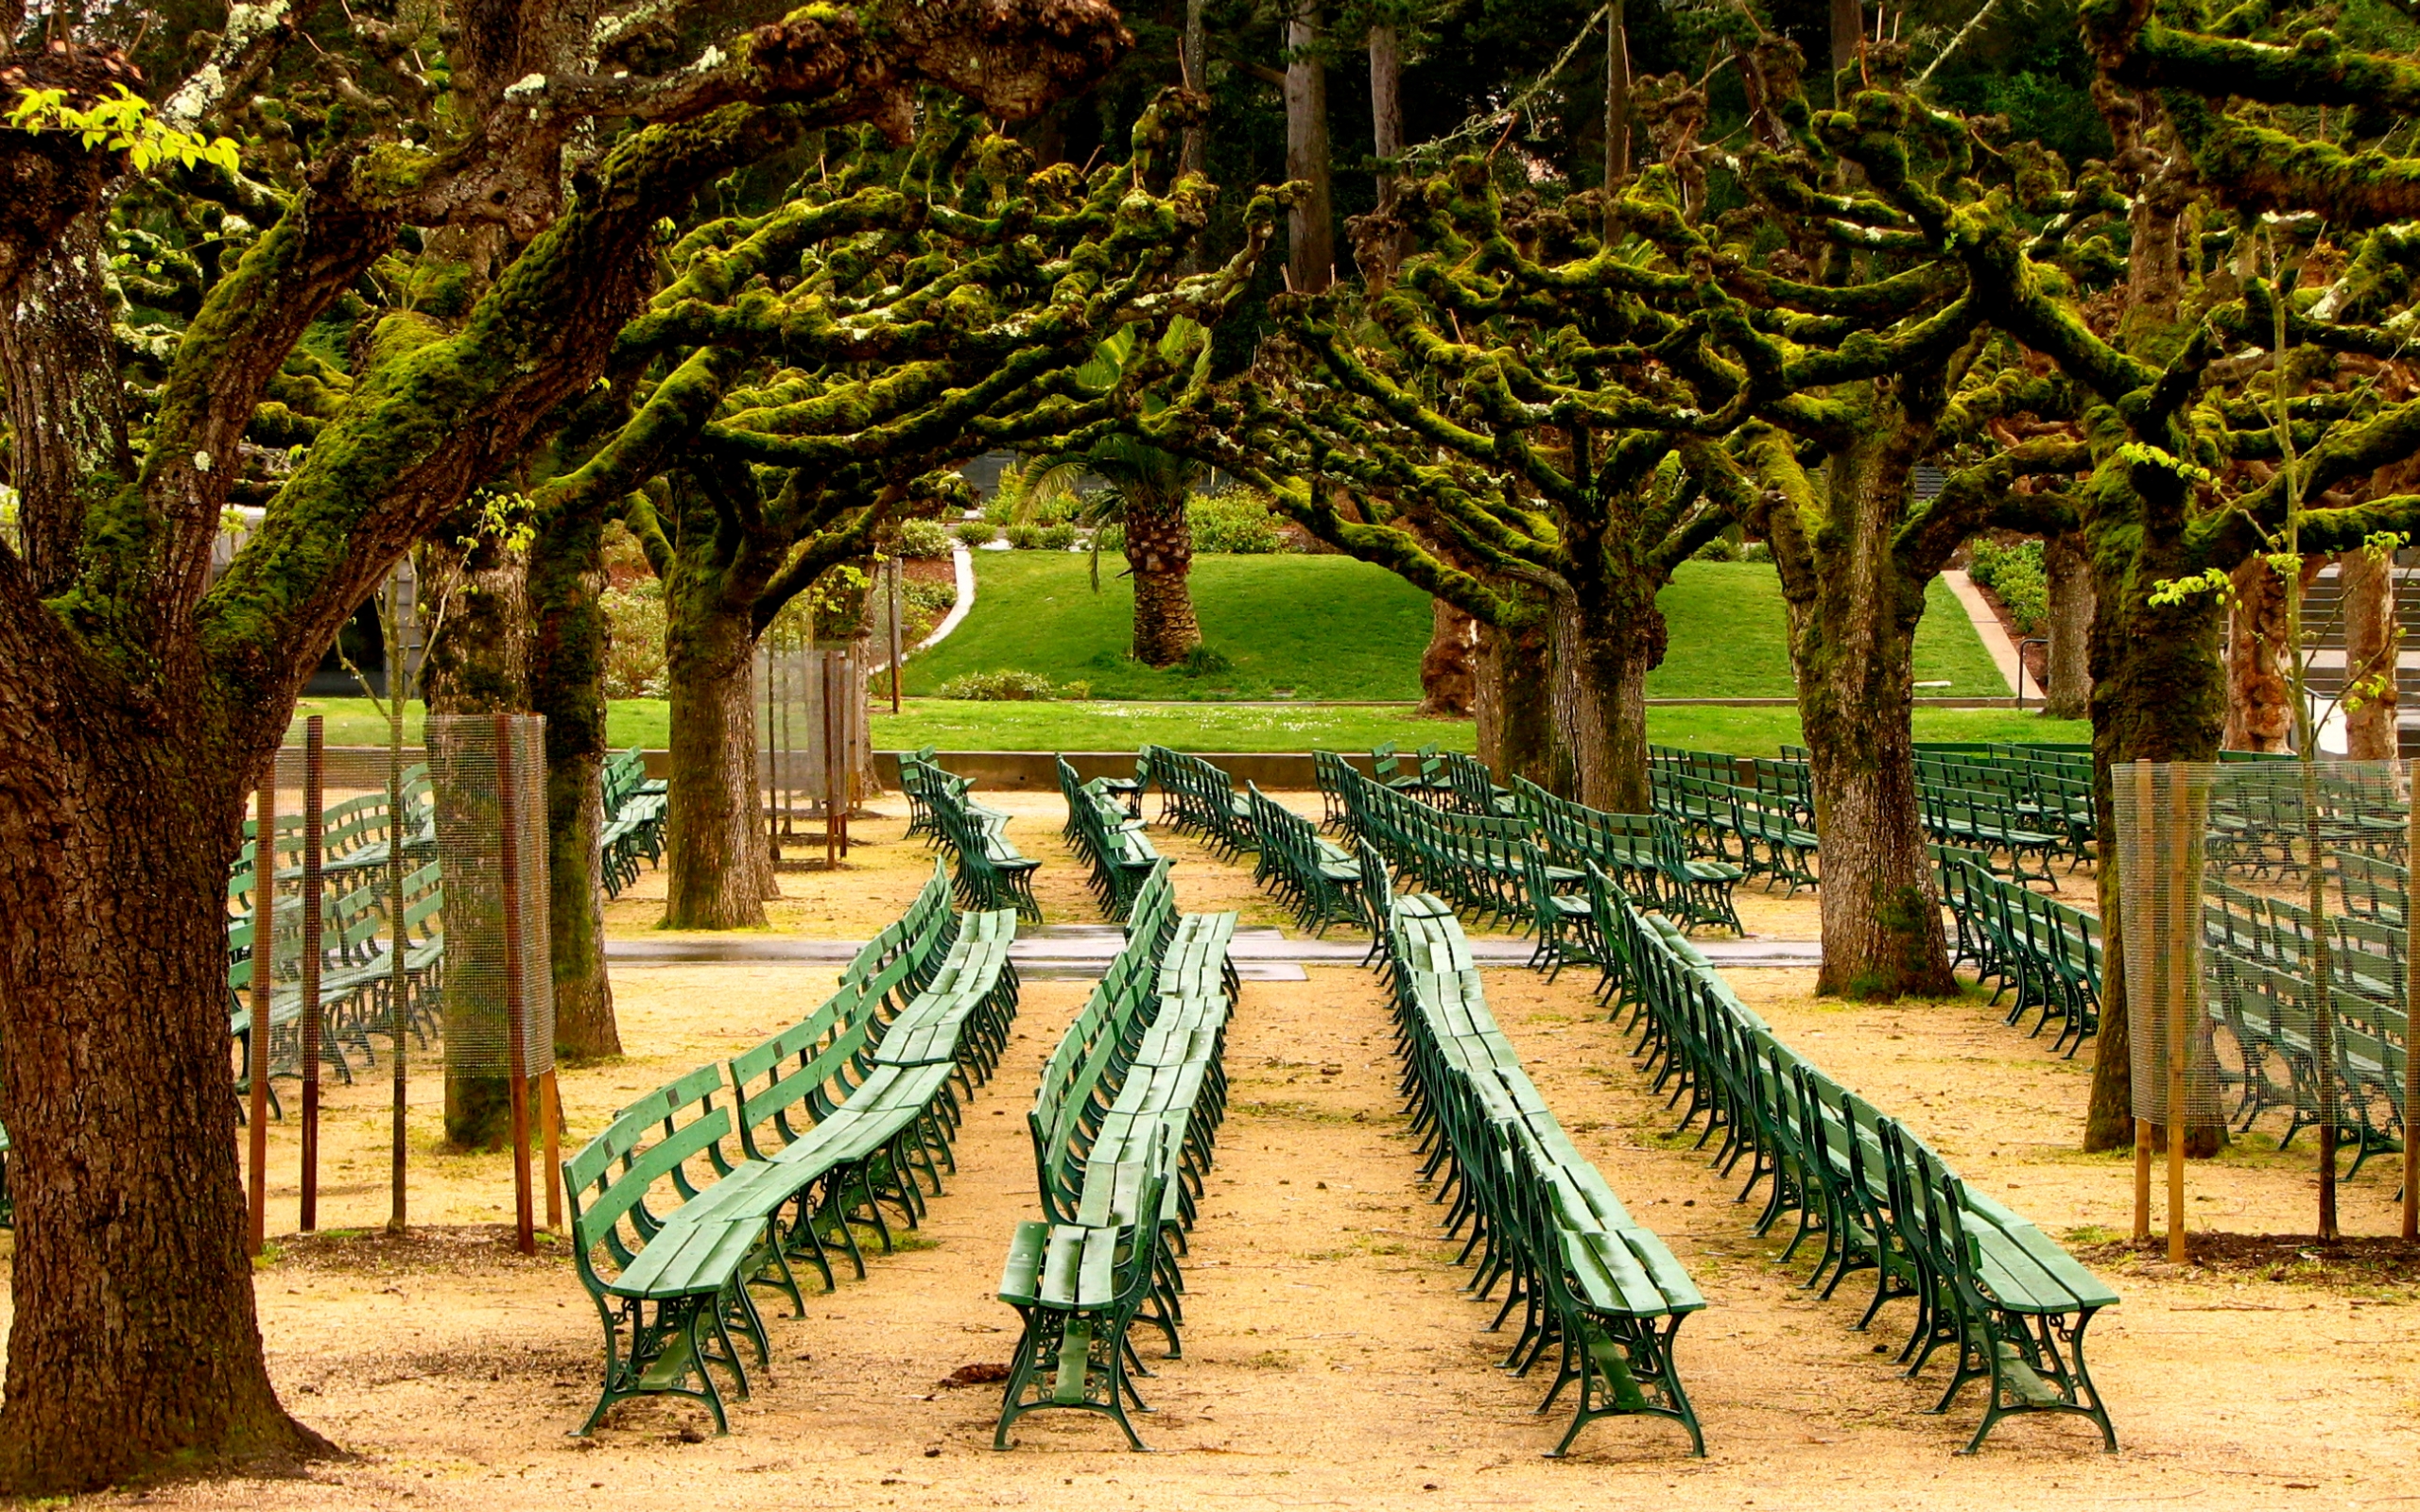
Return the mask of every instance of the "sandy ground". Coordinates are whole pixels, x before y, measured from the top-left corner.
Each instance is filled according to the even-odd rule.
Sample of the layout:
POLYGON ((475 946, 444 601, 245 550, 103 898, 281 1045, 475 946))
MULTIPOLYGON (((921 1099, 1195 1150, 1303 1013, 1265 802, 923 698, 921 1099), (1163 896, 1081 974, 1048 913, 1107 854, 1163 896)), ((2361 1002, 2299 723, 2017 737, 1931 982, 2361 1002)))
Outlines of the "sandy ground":
MULTIPOLYGON (((997 1387, 941 1385, 959 1367, 1008 1360, 1015 1316, 992 1296, 1010 1228, 1036 1207, 1023 1114, 1039 1065, 1087 990, 1076 981, 1030 982, 1007 1062, 971 1106, 955 1176, 914 1241, 795 1317, 773 1315, 774 1364, 719 1439, 687 1405, 627 1404, 590 1440, 568 1437, 595 1397, 597 1324, 560 1246, 523 1262, 498 1237, 512 1198, 504 1159, 436 1152, 436 1079, 414 1081, 414 1239, 294 1237, 294 1128, 273 1129, 275 1252, 258 1278, 271 1367, 288 1406, 354 1453, 300 1480, 166 1487, 116 1500, 182 1507, 866 1506, 1597 1505, 1775 1506, 1836 1494, 1871 1507, 2100 1506, 2134 1503, 2338 1506, 2409 1500, 2420 1400, 2420 1318, 2411 1288, 2330 1289, 2122 1262, 2105 1265, 2126 1300, 2093 1325, 2090 1353, 2126 1449, 2113 1457, 2078 1420, 2010 1422, 1975 1459, 1956 1456, 1979 1412, 1971 1394, 1945 1418, 1928 1416, 1944 1369, 1909 1383, 1892 1369, 1905 1303, 1869 1336, 1849 1332, 1863 1298, 1814 1299, 1689 1145, 1579 979, 1489 971, 1491 1002, 1561 1116, 1638 1216, 1664 1233, 1711 1302, 1682 1332, 1678 1358, 1703 1417, 1711 1457, 1693 1461, 1670 1424, 1616 1420, 1591 1426, 1569 1462, 1544 1461, 1563 1420, 1531 1416, 1544 1383, 1505 1377, 1491 1306, 1465 1297, 1398 1109, 1384 1002, 1366 973, 1315 967, 1307 982, 1248 984, 1229 1044, 1235 1098, 1188 1263, 1186 1356, 1145 1383, 1152 1455, 1127 1454, 1101 1420, 1043 1414, 1021 1422, 1013 1452, 990 1450, 997 1387)), ((1751 971, 1735 980, 1789 1040, 1921 1130, 1950 1160, 2053 1232, 2087 1244, 2127 1226, 2128 1166, 2073 1153, 2088 1075, 1976 1001, 1872 1008, 1812 1000, 1808 972, 1751 971)), ((575 1139, 635 1092, 794 1021, 830 989, 830 969, 690 966, 616 969, 626 1060, 562 1074, 575 1139)), ((786 872, 775 930, 857 938, 895 915, 930 866, 880 819, 843 874, 786 872)), ((322 1227, 371 1229, 387 1214, 384 1081, 331 1091, 322 1227)), ((2300 1228, 2311 1209, 2307 1167, 2239 1144, 2192 1176, 2198 1225, 2256 1232, 2300 1228)), ((1057 837, 1056 796, 1011 795, 1017 842, 1046 861, 1040 890, 1054 922, 1098 919, 1057 837)), ((1242 872, 1167 837, 1186 907, 1242 906, 1254 922, 1280 921, 1242 872)), ((2348 1230, 2391 1232, 2393 1176, 2380 1161, 2346 1193, 2348 1230)), ((1811 937, 1812 900, 1757 902, 1751 931, 1811 937)), ((654 876, 612 911, 619 935, 650 927, 654 876)))

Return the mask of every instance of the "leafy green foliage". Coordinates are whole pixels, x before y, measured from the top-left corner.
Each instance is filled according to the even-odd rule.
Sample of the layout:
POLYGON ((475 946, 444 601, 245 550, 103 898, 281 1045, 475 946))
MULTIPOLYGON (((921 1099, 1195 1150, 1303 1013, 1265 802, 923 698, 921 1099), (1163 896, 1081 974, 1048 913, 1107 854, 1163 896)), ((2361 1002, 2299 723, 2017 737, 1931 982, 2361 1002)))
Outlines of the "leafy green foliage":
POLYGON ((2042 543, 2037 540, 2026 540, 2008 546, 1986 538, 1976 541, 1968 575, 1975 583, 1992 589, 2008 610, 2020 636, 2039 635, 2048 622, 2048 595, 2042 543))
POLYGON ((1265 495, 1245 487, 1227 487, 1210 493, 1195 494, 1187 501, 1186 515, 1196 553, 1247 555, 1265 555, 1287 550, 1288 541, 1265 495))
POLYGON ((948 558, 951 554, 951 535, 949 529, 937 521, 916 519, 904 522, 899 528, 898 542, 901 555, 914 558, 948 558))
POLYGON ((1062 693, 1060 686, 1045 676, 1018 670, 1003 670, 961 675, 939 686, 934 695, 946 699, 984 701, 1021 701, 1046 700, 1061 696, 1084 697, 1089 690, 1074 684, 1076 691, 1062 693))

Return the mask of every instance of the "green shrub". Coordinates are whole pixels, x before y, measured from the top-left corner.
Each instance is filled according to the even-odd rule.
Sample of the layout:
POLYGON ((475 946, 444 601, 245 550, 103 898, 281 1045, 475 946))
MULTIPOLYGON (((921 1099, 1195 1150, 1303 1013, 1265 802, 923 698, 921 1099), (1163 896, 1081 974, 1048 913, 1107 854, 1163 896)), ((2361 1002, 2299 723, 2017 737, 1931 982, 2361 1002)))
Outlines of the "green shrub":
POLYGON ((666 649, 666 616, 660 583, 645 579, 628 590, 607 589, 600 601, 607 621, 608 645, 602 673, 603 690, 607 698, 662 698, 668 694, 666 649))
POLYGON ((1748 541, 1739 550, 1738 560, 1745 562, 1769 563, 1773 559, 1770 545, 1763 541, 1748 541))
POLYGON ((1709 561, 1727 562, 1740 559, 1741 547, 1727 536, 1719 536, 1700 546, 1693 554, 1692 559, 1709 561))
POLYGON ((1287 540, 1266 500, 1254 490, 1232 487, 1214 493, 1193 495, 1187 502, 1187 518, 1196 553, 1272 554, 1287 549, 1287 540))
POLYGON ((1205 644, 1196 644, 1179 666, 1184 676, 1194 678, 1218 675, 1233 669, 1231 661, 1205 644))
POLYGON ((986 521, 965 521, 952 527, 951 534, 971 548, 978 547, 990 543, 997 534, 996 526, 986 521))
POLYGON ((2047 622, 2048 609, 2047 581, 2040 541, 2027 540, 2007 547, 1987 539, 1975 541, 1969 572, 1974 582, 1991 588, 2007 609, 2019 636, 2040 634, 2047 622))
POLYGON ((1036 542, 1041 550, 1065 552, 1075 543, 1079 532, 1074 524, 1063 521, 1041 526, 1036 542))
POLYGON ((1015 524, 1007 527, 1006 536, 1011 547, 1017 550, 1033 550, 1041 544, 1042 527, 1031 524, 1015 524))
POLYGON ((1123 553, 1126 539, 1123 522, 1112 521, 1099 524, 1095 533, 1095 543, 1098 551, 1104 555, 1118 555, 1123 553))
POLYGON ((1060 692, 1047 677, 1013 669, 990 672, 966 674, 943 683, 936 692, 942 698, 983 701, 1038 701, 1052 699, 1060 692))
POLYGON ((901 585, 901 631, 903 644, 911 645, 919 643, 933 631, 956 604, 957 594, 955 582, 904 578, 901 585))
POLYGON ((914 519, 904 523, 899 529, 899 551, 903 557, 920 558, 946 558, 951 555, 951 536, 949 530, 937 520, 914 519))

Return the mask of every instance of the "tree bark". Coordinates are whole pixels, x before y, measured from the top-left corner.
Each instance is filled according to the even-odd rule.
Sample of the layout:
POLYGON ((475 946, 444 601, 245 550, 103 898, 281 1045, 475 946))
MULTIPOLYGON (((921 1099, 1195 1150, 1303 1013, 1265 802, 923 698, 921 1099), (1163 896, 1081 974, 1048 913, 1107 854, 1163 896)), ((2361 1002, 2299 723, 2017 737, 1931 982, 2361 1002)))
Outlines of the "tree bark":
POLYGON ((2235 600, 2230 614, 2226 651, 2228 698, 2222 741, 2226 749, 2278 753, 2290 748, 2293 723, 2289 678, 2285 583, 2264 559, 2255 557, 2234 571, 2235 600))
POLYGON ((532 623, 528 676, 532 708, 546 719, 550 957, 555 1006, 555 1047, 558 1057, 577 1060, 616 1056, 622 1052, 603 950, 601 838, 604 824, 602 769, 608 743, 603 675, 607 633, 603 610, 602 522, 581 509, 543 522, 529 551, 529 593, 532 623))
POLYGON ((1893 427, 1879 427, 1869 442, 1832 455, 1828 471, 1833 520, 1845 522, 1852 538, 1824 546, 1813 559, 1811 578, 1789 593, 1792 655, 1821 840, 1823 961, 1816 990, 1865 1000, 1956 993, 1918 804, 1912 763, 1912 642, 1924 607, 1926 583, 1904 577, 1890 545, 1893 528, 1903 517, 1911 454, 1893 427))
POLYGON ((2091 689, 2089 641, 2094 612, 2091 564, 2079 530, 2045 537, 2044 548, 2048 607, 2045 715, 2060 719, 2082 719, 2089 716, 2091 689))
POLYGON ((8 1343, 0 1468, 12 1490, 33 1494, 95 1490, 171 1463, 195 1470, 293 1461, 332 1452, 280 1407, 264 1363, 246 1244, 246 1201, 238 1171, 226 1013, 225 885, 237 847, 246 766, 194 731, 190 710, 161 731, 162 710, 80 696, 38 706, 14 683, 0 691, 0 718, 12 750, 45 749, 0 782, 0 1047, 15 1219, 11 1285, 18 1302, 8 1343), (54 815, 31 815, 19 800, 36 783, 62 800, 54 815))
POLYGON ((1553 689, 1557 726, 1569 749, 1580 802, 1607 812, 1639 814, 1651 813, 1644 697, 1645 677, 1663 660, 1666 626, 1652 599, 1635 603, 1636 594, 1617 592, 1625 585, 1587 585, 1588 591, 1556 598, 1553 689))
POLYGON ((1376 175, 1375 215, 1381 232, 1367 245, 1364 271, 1375 285, 1390 284, 1411 245, 1409 231, 1395 222, 1402 177, 1396 164, 1404 150, 1402 132, 1400 34, 1393 25, 1374 25, 1367 35, 1373 121, 1374 154, 1381 161, 1376 175))
POLYGON ((112 313, 105 293, 106 256, 97 211, 70 220, 56 243, 29 267, 18 289, 14 316, 0 322, 0 368, 11 434, 8 475, 19 493, 19 541, 36 593, 52 597, 70 587, 78 574, 78 550, 87 510, 117 490, 133 470, 113 347, 112 313))
POLYGON ((1862 0, 1829 0, 1829 53, 1832 72, 1836 74, 1855 64, 1863 38, 1862 0))
POLYGON ((764 927, 764 900, 778 895, 762 813, 752 675, 754 644, 748 609, 721 604, 713 570, 683 560, 666 580, 667 676, 670 695, 670 773, 667 797, 667 928, 723 929, 764 927))
POLYGON ((2375 557, 2365 549, 2343 552, 2339 558, 2339 581, 2343 602, 2348 682, 2375 680, 2376 685, 2346 700, 2347 757, 2356 760, 2393 760, 2397 758, 2397 652, 2393 555, 2375 557))
POLYGON ((1605 127, 1606 142, 1604 171, 1610 211, 1613 188, 1630 176, 1633 162, 1631 122, 1632 78, 1623 0, 1612 0, 1607 14, 1607 46, 1605 127))
POLYGON ((1125 553, 1133 587, 1132 655, 1147 665, 1163 668, 1183 662, 1202 640, 1188 586, 1193 549, 1184 502, 1130 500, 1125 514, 1125 553))
MULTIPOLYGON (((527 555, 505 548, 493 535, 480 535, 466 548, 457 532, 448 528, 422 546, 415 565, 419 581, 434 600, 423 610, 435 622, 422 668, 424 706, 431 716, 527 713, 530 709, 528 673, 529 602, 527 555)), ((489 997, 471 975, 449 972, 446 1004, 444 1124, 447 1143, 458 1149, 494 1149, 510 1141, 510 1081, 493 1065, 467 1059, 480 1036, 451 1031, 462 1015, 486 1012, 489 997), (467 995, 457 1001, 455 984, 467 995)), ((445 792, 442 775, 449 765, 432 751, 432 775, 440 778, 437 798, 441 813, 486 813, 493 795, 445 792)), ((432 748, 441 737, 429 733, 432 748)))
MULTIPOLYGON (((1185 0, 1179 60, 1184 87, 1197 94, 1207 96, 1205 0, 1185 0)), ((1207 127, 1206 118, 1188 123, 1182 131, 1179 163, 1179 174, 1206 174, 1207 127)), ((1198 259, 1198 250, 1189 248, 1185 256, 1198 259)))
POLYGON ((1571 791, 1557 761, 1550 678, 1540 675, 1551 662, 1551 634, 1543 623, 1533 621, 1510 629, 1478 624, 1474 659, 1474 713, 1478 758, 1505 780, 1517 775, 1566 797, 1571 791))
POLYGON ((1469 614, 1443 600, 1435 598, 1432 602, 1432 634, 1420 664, 1424 696, 1418 713, 1429 717, 1464 717, 1472 714, 1474 698, 1474 652, 1478 622, 1469 614))
POLYGON ((1293 289, 1304 294, 1324 290, 1332 281, 1335 260, 1329 138, 1324 67, 1319 54, 1322 18, 1319 0, 1297 0, 1286 30, 1288 54, 1284 93, 1287 115, 1286 176, 1306 183, 1309 191, 1289 212, 1288 272, 1293 289))

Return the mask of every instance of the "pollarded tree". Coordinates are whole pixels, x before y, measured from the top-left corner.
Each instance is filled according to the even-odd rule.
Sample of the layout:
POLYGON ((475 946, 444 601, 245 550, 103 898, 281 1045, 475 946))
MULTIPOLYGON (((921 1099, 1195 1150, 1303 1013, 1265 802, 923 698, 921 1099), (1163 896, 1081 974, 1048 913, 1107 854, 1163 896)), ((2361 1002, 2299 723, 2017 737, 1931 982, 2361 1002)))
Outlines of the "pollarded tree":
POLYGON ((987 450, 1042 445, 1137 408, 1146 390, 1182 369, 1245 281, 1266 242, 1276 203, 1264 199, 1246 247, 1225 269, 1186 278, 1175 271, 1214 192, 1197 177, 1152 195, 1147 174, 1181 103, 1172 97, 1137 125, 1132 158, 1084 177, 1066 164, 1037 170, 1021 146, 966 117, 938 112, 904 165, 867 160, 848 175, 808 178, 763 213, 717 218, 687 232, 667 255, 677 277, 620 335, 615 360, 628 378, 628 421, 602 433, 579 467, 537 491, 542 518, 617 507, 665 586, 672 717, 666 921, 675 927, 728 928, 760 924, 772 880, 759 816, 750 670, 758 638, 781 609, 834 565, 868 555, 881 527, 901 514, 936 507, 946 489, 940 473, 987 450), (1098 381, 1096 351, 1121 331, 1147 355, 1098 381), (1170 357, 1158 336, 1179 326, 1195 332, 1191 347, 1170 357))
MULTIPOLYGON (((1842 148, 1929 244, 1955 254, 1994 323, 2056 364, 2084 396, 2082 429, 2094 471, 2080 498, 2095 570, 2092 703, 2105 856, 2113 855, 2109 775, 2118 763, 2211 760, 2225 709, 2221 594, 2168 592, 2164 586, 2226 575, 2279 535, 2293 506, 2302 553, 2356 549, 2376 532, 2408 530, 2420 508, 2396 471, 2420 446, 2420 408, 2390 376, 2401 357, 2419 243, 2407 225, 2420 211, 2420 168, 2394 153, 2392 131, 2420 96, 2420 71, 2402 59, 2344 46, 2309 9, 2238 10, 2201 30, 2146 6, 2097 4, 2083 8, 2084 39, 2100 67, 2099 99, 2119 150, 2093 186, 2102 214, 2125 217, 2118 297, 2095 301, 2053 263, 2067 237, 2069 211, 2035 223, 2004 197, 1953 201, 1907 177, 1882 130, 1858 133, 1842 148)), ((2100 904, 2111 940, 2087 1145, 2112 1148, 2129 1138, 2130 1073, 2122 954, 2123 908, 2113 868, 2102 868, 2100 904)), ((1877 96, 1857 107, 1877 125, 1910 104, 1877 96)))
MULTIPOLYGON (((592 386, 655 276, 656 227, 707 183, 821 124, 907 120, 917 92, 937 81, 1016 117, 1092 77, 1124 45, 1115 12, 1093 0, 949 0, 820 7, 717 42, 670 73, 596 70, 592 14, 536 1, 467 7, 458 28, 410 57, 445 61, 460 92, 423 135, 359 103, 360 74, 315 48, 292 56, 345 101, 293 148, 293 172, 259 189, 260 217, 161 352, 162 381, 129 469, 109 490, 28 488, 21 504, 28 552, 0 551, 0 1047, 17 1219, 0 1478, 11 1491, 79 1490, 149 1472, 288 1460, 327 1447, 280 1407, 261 1353, 237 1174, 225 1010, 224 889, 246 795, 281 740, 302 682, 347 618, 411 543, 512 461, 544 416, 592 386), (433 322, 404 298, 368 313, 343 394, 288 465, 272 472, 245 442, 304 333, 401 247, 432 274, 451 253, 429 229, 505 225, 493 277, 455 325, 433 322), (246 477, 268 482, 267 515, 223 576, 210 576, 222 509, 246 477)), ((18 296, 129 170, 128 154, 73 133, 0 131, 0 180, 48 176, 67 213, 0 217, 0 318, 14 322, 9 384, 53 336, 18 296)), ((195 123, 254 87, 251 47, 291 38, 297 12, 277 0, 230 15, 220 56, 196 76, 195 123)), ((10 438, 18 478, 78 477, 37 455, 75 432, 40 410, 10 438)), ((67 62, 0 58, 0 111, 67 62)), ((59 18, 42 60, 91 59, 73 20, 59 18)), ((374 5, 347 12, 365 39, 389 24, 374 5)))

